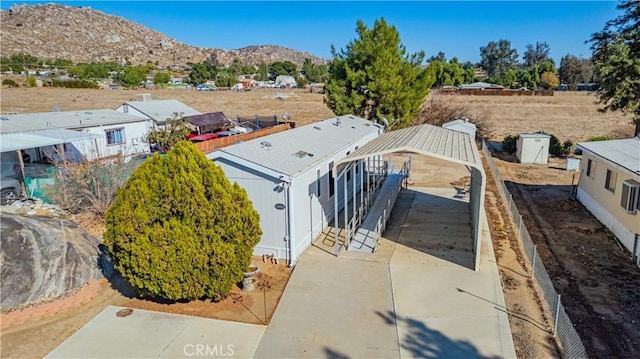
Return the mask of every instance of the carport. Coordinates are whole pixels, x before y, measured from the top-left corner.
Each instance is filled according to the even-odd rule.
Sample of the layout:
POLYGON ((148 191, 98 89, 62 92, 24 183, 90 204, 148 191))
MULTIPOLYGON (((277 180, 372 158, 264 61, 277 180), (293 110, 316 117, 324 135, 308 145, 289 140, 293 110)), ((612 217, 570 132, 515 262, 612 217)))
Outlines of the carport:
MULTIPOLYGON (((474 261, 474 270, 479 271, 482 225, 482 219, 484 215, 484 203, 486 180, 479 153, 475 143, 469 134, 435 126, 424 124, 385 133, 336 163, 337 173, 336 179, 348 171, 354 171, 354 163, 364 159, 379 158, 383 155, 398 152, 411 152, 425 155, 463 165, 469 170, 471 180, 469 192, 469 203, 471 215, 474 261)), ((345 198, 335 201, 337 208, 339 203, 343 204, 342 210, 347 214, 347 207, 349 202, 355 203, 357 200, 355 190, 352 199, 345 198)), ((338 254, 338 220, 334 223, 336 235, 335 247, 338 254)), ((370 211, 368 215, 380 215, 370 211)), ((348 239, 345 246, 349 246, 348 239)), ((403 166, 403 171, 407 171, 403 166)))

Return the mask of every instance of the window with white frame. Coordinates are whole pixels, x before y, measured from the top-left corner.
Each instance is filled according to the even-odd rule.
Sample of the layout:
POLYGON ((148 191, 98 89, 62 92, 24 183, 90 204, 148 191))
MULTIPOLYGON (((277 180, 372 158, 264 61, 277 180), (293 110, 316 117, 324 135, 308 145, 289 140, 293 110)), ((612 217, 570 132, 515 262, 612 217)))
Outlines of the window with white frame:
POLYGON ((610 191, 614 193, 615 193, 617 178, 617 172, 612 171, 609 169, 607 169, 605 181, 605 188, 610 191))
POLYGON ((115 145, 125 143, 124 134, 124 128, 117 128, 115 129, 110 129, 105 131, 107 143, 107 145, 115 145))
POLYGON ((588 177, 595 178, 595 175, 596 163, 594 160, 590 159, 588 159, 586 173, 588 177))
POLYGON ((639 201, 640 183, 636 182, 632 180, 626 180, 622 183, 621 200, 621 206, 629 213, 635 215, 637 211, 640 206, 639 201))
POLYGON ((321 196, 321 173, 320 169, 317 169, 316 176, 316 193, 318 198, 322 197, 321 196))

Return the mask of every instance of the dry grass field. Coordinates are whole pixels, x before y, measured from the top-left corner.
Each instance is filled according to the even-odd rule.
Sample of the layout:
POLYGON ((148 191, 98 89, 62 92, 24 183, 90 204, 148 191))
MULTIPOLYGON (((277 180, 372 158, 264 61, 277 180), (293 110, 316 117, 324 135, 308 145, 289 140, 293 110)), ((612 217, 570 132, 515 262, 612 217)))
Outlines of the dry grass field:
MULTIPOLYGON (((333 113, 323 104, 323 94, 313 94, 301 89, 260 89, 240 92, 220 91, 215 92, 178 89, 146 90, 101 90, 17 87, 1 89, 0 112, 4 114, 11 112, 25 113, 51 111, 54 107, 62 111, 114 108, 126 101, 135 99, 138 94, 149 93, 153 99, 177 99, 203 113, 221 111, 233 119, 237 114, 242 117, 276 115, 280 117, 287 112, 299 126, 331 117, 333 113), (276 99, 276 94, 281 94, 288 98, 276 99)), ((491 140, 501 141, 506 135, 542 131, 556 135, 561 140, 583 141, 593 136, 606 135, 617 137, 631 137, 633 130, 630 117, 619 113, 602 113, 597 110, 602 106, 595 104, 596 98, 594 94, 569 92, 563 93, 556 92, 556 96, 484 96, 440 95, 435 93, 431 95, 452 106, 463 107, 474 117, 484 119, 492 131, 491 140)))
POLYGON ((585 92, 556 92, 554 96, 477 96, 455 95, 436 95, 450 105, 464 107, 477 117, 484 118, 493 132, 491 140, 501 141, 506 135, 516 135, 520 133, 543 131, 554 135, 562 141, 569 139, 574 142, 583 141, 593 136, 608 135, 615 137, 631 137, 633 133, 633 127, 631 123, 631 117, 616 112, 602 113, 598 111, 602 106, 595 103, 597 97, 593 94, 585 92))
POLYGON ((248 117, 257 115, 266 116, 277 115, 280 119, 284 113, 289 113, 293 121, 300 125, 318 121, 333 116, 332 112, 324 105, 322 95, 299 89, 261 89, 237 92, 229 91, 201 91, 181 89, 140 90, 76 89, 48 88, 3 88, 1 91, 0 112, 4 114, 11 112, 25 113, 34 112, 50 112, 54 107, 62 111, 88 110, 95 109, 114 109, 125 101, 136 100, 136 95, 146 93, 151 94, 151 100, 176 99, 203 113, 222 111, 230 118, 237 116, 248 117), (285 99, 276 99, 276 94, 284 95, 285 99))

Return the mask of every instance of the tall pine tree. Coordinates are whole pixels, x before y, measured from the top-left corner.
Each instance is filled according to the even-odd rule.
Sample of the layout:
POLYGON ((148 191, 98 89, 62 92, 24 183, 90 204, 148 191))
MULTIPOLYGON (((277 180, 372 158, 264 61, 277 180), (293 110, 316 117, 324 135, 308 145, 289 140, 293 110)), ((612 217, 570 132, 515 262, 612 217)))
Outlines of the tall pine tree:
POLYGON ((376 20, 372 29, 367 28, 361 20, 357 22, 357 33, 359 38, 351 41, 346 48, 338 52, 332 47, 333 59, 329 68, 329 79, 325 85, 325 102, 336 115, 353 114, 372 120, 379 121, 384 118, 391 120, 399 120, 397 127, 403 127, 409 125, 419 110, 434 80, 432 74, 421 67, 424 57, 424 52, 409 54, 401 43, 399 34, 395 27, 387 25, 384 19, 376 20))
POLYGON ((591 42, 592 46, 594 67, 599 78, 601 87, 598 92, 600 103, 605 105, 604 109, 625 112, 632 114, 635 125, 635 135, 640 137, 640 2, 636 0, 622 0, 617 7, 624 13, 617 18, 607 22, 603 30, 592 35, 591 42))

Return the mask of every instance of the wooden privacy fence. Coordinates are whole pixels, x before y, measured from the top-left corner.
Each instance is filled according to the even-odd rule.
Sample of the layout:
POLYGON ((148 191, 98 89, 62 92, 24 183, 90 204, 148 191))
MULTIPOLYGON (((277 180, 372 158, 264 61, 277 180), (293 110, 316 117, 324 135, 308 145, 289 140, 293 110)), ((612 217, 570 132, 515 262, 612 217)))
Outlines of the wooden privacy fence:
POLYGON ((251 132, 234 135, 195 143, 194 144, 202 153, 207 154, 219 149, 236 143, 250 140, 272 134, 288 130, 294 127, 292 123, 288 122, 289 123, 280 124, 275 126, 257 130, 251 132))

